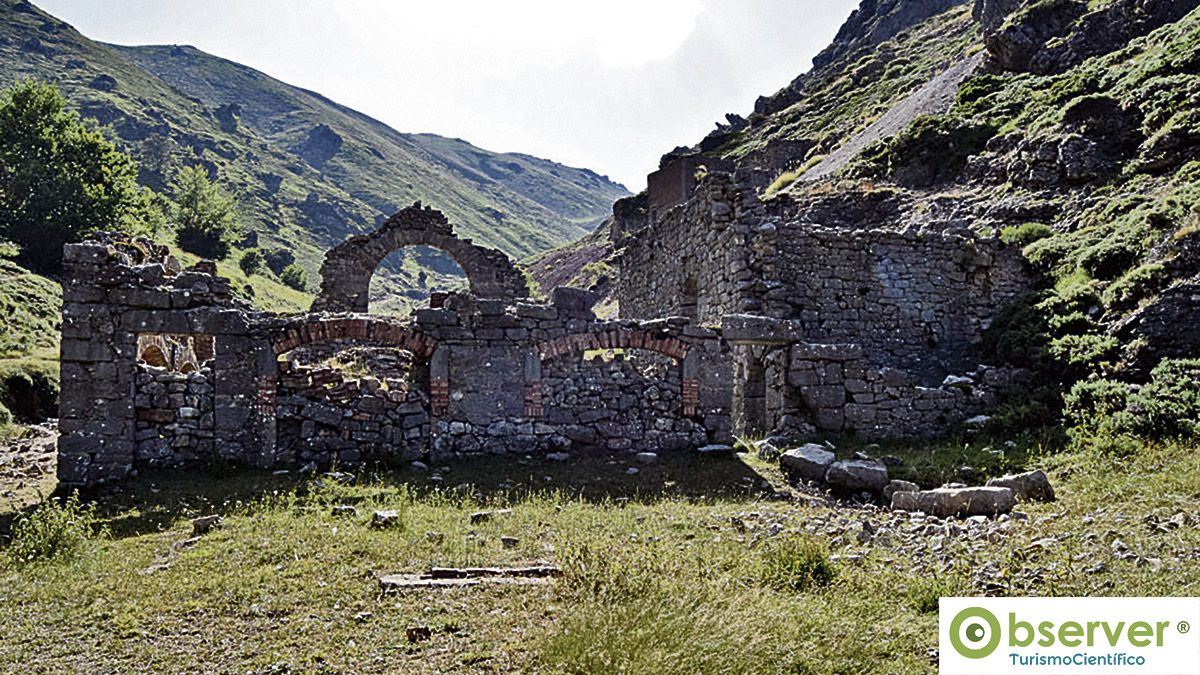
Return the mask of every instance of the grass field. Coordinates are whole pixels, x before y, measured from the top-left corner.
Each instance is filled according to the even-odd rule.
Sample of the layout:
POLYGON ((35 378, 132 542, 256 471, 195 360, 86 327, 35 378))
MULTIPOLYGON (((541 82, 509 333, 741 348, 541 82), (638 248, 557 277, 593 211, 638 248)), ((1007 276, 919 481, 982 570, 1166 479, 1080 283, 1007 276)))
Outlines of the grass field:
MULTIPOLYGON (((627 474, 628 462, 592 457, 556 464, 541 460, 481 459, 423 471, 407 467, 341 483, 331 479, 225 470, 147 475, 95 497, 97 533, 72 556, 22 563, 0 553, 0 672, 444 672, 805 673, 932 672, 936 667, 936 597, 950 594, 1200 595, 1200 456, 1187 444, 1146 445, 1135 456, 1121 457, 1086 448, 1049 456, 1027 447, 1019 455, 1050 470, 1060 501, 1018 506, 1026 516, 985 522, 940 522, 872 507, 837 505, 820 494, 791 491, 772 465, 747 455, 723 458, 675 457, 627 474), (381 593, 378 576, 435 567, 540 562, 559 564, 565 573, 551 584, 381 593), (222 514, 223 527, 192 541, 190 518, 222 514), (370 527, 373 510, 398 509, 401 526, 383 530, 370 527), (502 508, 512 510, 472 526, 470 513, 502 508), (333 506, 355 505, 357 516, 334 516, 333 506)), ((935 448, 881 448, 901 454, 910 466, 935 448)), ((936 449, 956 462, 983 453, 956 446, 936 449)), ((8 531, 16 515, 9 512, 0 527, 8 531)))

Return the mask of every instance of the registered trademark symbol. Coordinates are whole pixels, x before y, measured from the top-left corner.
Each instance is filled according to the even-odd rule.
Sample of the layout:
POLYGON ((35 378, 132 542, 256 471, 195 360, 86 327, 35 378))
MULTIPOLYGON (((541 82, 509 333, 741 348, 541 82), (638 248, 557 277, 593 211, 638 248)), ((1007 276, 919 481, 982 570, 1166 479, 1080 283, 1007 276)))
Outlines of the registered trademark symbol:
POLYGON ((1186 621, 1180 621, 1177 626, 1178 631, 1183 634, 1187 634, 1190 630, 1190 624, 1186 621))

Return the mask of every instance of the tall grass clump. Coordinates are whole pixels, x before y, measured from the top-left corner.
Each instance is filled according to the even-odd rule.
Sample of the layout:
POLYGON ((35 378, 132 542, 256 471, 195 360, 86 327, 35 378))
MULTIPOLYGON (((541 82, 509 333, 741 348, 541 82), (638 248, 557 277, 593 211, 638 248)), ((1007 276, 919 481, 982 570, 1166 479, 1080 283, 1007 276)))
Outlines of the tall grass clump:
POLYGON ((20 517, 13 526, 11 543, 6 552, 7 558, 14 564, 23 565, 41 561, 63 560, 75 558, 84 550, 88 542, 97 534, 98 522, 93 506, 80 504, 77 492, 64 500, 48 499, 30 514, 20 517))
POLYGON ((813 538, 796 536, 781 536, 768 541, 762 550, 759 563, 759 578, 767 586, 779 591, 802 592, 828 585, 836 576, 837 571, 825 544, 813 538))

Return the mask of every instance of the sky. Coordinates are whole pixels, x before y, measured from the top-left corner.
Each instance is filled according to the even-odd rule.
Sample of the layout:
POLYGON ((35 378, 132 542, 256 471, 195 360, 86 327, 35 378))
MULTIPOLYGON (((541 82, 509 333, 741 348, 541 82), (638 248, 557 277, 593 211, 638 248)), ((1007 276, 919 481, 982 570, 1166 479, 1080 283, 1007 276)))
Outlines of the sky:
POLYGON ((757 96, 775 92, 811 66, 811 58, 829 43, 858 0, 607 0, 592 2, 553 0, 321 0, 34 0, 40 7, 66 21, 91 38, 119 44, 183 44, 251 66, 285 82, 307 88, 374 117, 403 132, 426 132, 460 138, 491 151, 520 152, 598 171, 638 192, 662 155, 677 146, 697 143, 728 112, 748 115, 757 96))

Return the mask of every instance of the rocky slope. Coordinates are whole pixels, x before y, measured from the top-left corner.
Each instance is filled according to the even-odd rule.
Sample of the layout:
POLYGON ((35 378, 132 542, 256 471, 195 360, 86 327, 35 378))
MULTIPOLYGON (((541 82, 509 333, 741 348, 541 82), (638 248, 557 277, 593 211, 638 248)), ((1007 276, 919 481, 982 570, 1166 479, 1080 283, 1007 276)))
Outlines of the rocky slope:
MULTIPOLYGON (((256 233, 246 242, 295 256, 314 278, 324 249, 349 235, 374 227, 382 218, 417 199, 443 210, 466 236, 520 258, 544 251, 590 232, 607 215, 613 201, 627 194, 624 188, 597 174, 525 155, 490 153, 461 140, 423 134, 405 134, 316 94, 284 83, 252 69, 188 47, 116 47, 95 42, 24 0, 0 0, 0 87, 27 76, 56 83, 83 115, 110 127, 116 140, 142 162, 142 183, 163 190, 178 165, 202 164, 238 195, 244 221, 256 233)), ((450 283, 456 268, 443 256, 415 250, 389 263, 390 290, 422 298, 430 287, 450 283)))
MULTIPOLYGON (((865 0, 811 70, 771 97, 760 98, 748 119, 734 116, 697 145, 671 152, 701 152, 732 172, 740 185, 802 221, 848 228, 938 229, 965 226, 1019 245, 1045 279, 1043 290, 1003 312, 987 345, 993 356, 1025 365, 1051 366, 1078 375, 1117 371, 1139 378, 1162 357, 1200 354, 1200 335, 1189 327, 1200 319, 1200 71, 1200 11, 1195 0, 983 0, 942 3, 865 0)), ((549 267, 556 254, 543 256, 549 267)))

